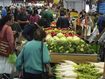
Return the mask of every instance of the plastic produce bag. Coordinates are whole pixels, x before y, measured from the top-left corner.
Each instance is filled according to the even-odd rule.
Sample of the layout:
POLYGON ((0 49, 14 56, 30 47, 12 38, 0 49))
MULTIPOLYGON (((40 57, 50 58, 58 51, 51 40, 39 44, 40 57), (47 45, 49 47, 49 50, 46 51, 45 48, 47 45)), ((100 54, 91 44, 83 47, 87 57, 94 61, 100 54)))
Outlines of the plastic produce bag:
POLYGON ((90 36, 88 40, 90 44, 92 42, 93 42, 96 37, 99 33, 99 31, 97 27, 97 23, 93 31, 91 36, 90 36))
POLYGON ((103 45, 105 44, 105 31, 101 36, 98 41, 98 44, 103 45))
POLYGON ((15 53, 11 53, 13 54, 10 54, 8 58, 8 62, 12 64, 15 64, 16 62, 17 57, 15 53))

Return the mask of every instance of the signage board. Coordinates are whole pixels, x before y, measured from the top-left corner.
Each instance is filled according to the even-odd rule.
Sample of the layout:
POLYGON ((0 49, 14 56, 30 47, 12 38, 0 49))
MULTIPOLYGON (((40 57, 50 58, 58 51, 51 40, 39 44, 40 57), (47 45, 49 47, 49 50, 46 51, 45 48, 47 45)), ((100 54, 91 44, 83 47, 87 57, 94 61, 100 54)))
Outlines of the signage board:
POLYGON ((99 3, 99 7, 98 5, 99 11, 97 12, 104 14, 105 14, 105 2, 99 3))

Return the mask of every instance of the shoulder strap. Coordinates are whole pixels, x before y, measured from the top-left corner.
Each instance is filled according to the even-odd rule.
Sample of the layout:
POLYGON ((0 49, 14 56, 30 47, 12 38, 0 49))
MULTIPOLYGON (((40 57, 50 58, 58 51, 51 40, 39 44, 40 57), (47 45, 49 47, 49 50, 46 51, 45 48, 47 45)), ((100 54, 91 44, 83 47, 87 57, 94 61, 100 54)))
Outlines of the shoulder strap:
POLYGON ((42 71, 44 74, 44 68, 43 57, 43 41, 41 41, 41 57, 42 67, 42 71))

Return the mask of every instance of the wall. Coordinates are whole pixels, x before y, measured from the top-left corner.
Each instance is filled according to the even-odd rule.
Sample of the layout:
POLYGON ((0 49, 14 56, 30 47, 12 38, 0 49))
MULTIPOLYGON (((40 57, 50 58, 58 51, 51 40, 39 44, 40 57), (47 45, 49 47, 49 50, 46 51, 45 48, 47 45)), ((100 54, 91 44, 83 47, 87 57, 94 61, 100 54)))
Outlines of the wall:
POLYGON ((0 6, 7 6, 11 5, 12 1, 10 0, 0 0, 0 6))
POLYGON ((85 9, 85 0, 63 0, 64 7, 70 9, 70 10, 73 9, 77 10, 79 12, 84 9, 85 9))

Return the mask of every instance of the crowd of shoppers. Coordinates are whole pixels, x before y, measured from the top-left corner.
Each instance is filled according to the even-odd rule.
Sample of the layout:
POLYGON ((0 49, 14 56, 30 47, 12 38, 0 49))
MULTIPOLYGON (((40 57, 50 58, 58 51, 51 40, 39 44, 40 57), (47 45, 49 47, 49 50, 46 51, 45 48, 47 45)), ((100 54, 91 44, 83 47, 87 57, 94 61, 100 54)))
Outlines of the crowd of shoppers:
MULTIPOLYGON (((45 68, 48 68, 48 71, 49 75, 52 75, 50 65, 50 60, 51 62, 50 55, 48 49, 43 41, 45 39, 46 35, 42 27, 46 28, 51 26, 52 21, 56 21, 56 28, 69 28, 76 31, 78 34, 84 37, 85 36, 90 36, 94 28, 95 23, 93 21, 90 14, 87 14, 84 10, 79 13, 79 12, 74 9, 73 8, 70 12, 69 9, 59 8, 61 7, 56 7, 56 9, 52 7, 52 8, 47 6, 39 8, 37 7, 29 6, 25 6, 15 7, 11 6, 9 7, 3 7, 1 11, 0 27, 0 74, 4 79, 8 79, 6 76, 10 77, 10 75, 12 72, 13 65, 14 66, 16 66, 16 69, 20 74, 23 70, 23 79, 42 79, 43 68, 42 68, 44 64, 44 73, 46 70, 45 68), (27 41, 22 48, 18 54, 16 64, 10 64, 8 61, 9 54, 13 53, 13 51, 17 51, 17 44, 21 44, 21 38, 23 38, 27 41), (3 51, 1 50, 3 47, 3 45, 1 45, 1 40, 2 40, 8 44, 9 50, 6 48, 5 50, 9 52, 4 55, 5 51, 3 49, 3 51), (43 64, 41 58, 42 52, 43 54, 43 64), (54 17, 54 12, 57 15, 55 16, 54 17), (42 45, 43 47, 43 52, 42 49, 42 45), (2 52, 4 53, 2 55, 1 51, 2 52)), ((99 32, 101 32, 103 28, 104 28, 102 24, 104 24, 104 16, 100 16, 98 19, 99 32)))
MULTIPOLYGON (((26 13, 29 11, 26 11, 26 7, 22 6, 21 9, 17 10, 15 10, 19 12, 15 14, 15 11, 12 15, 11 9, 10 12, 6 11, 3 13, 2 14, 0 21, 0 65, 0 78, 8 79, 13 71, 14 66, 16 66, 16 71, 20 72, 19 73, 23 72, 23 79, 34 79, 32 78, 38 79, 42 79, 42 75, 43 71, 44 73, 48 70, 49 75, 52 75, 50 65, 50 55, 48 49, 46 45, 43 41, 46 36, 46 34, 43 29, 43 28, 38 25, 37 23, 40 19, 40 15, 39 17, 37 9, 33 10, 29 13, 26 13), (22 48, 22 49, 18 55, 17 59, 16 64, 10 63, 8 61, 9 55, 13 53, 17 50, 17 43, 20 42, 15 39, 20 37, 18 36, 25 37, 23 38, 27 40, 27 42, 22 48), (6 46, 4 50, 4 45, 7 46, 8 44, 8 49, 6 46), (41 58, 43 54, 43 59, 41 59, 41 58), (43 68, 44 65, 44 70, 43 68), (2 42, 3 40, 3 44, 2 42)), ((49 19, 48 17, 47 20, 49 19)), ((46 14, 45 15, 46 17, 46 14)), ((50 21, 49 22, 50 24, 50 21)))

